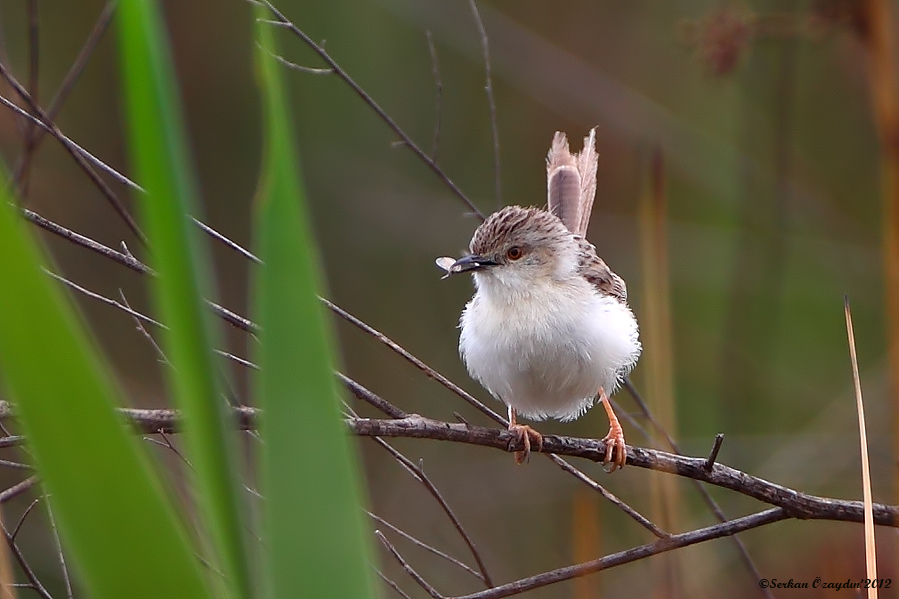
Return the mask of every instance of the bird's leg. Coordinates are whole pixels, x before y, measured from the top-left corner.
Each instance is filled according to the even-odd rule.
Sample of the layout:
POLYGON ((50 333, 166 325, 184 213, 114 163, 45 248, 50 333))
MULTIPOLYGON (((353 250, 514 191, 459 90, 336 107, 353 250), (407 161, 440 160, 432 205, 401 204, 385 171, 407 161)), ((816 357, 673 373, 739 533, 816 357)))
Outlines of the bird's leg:
POLYGON ((519 437, 525 449, 514 452, 515 459, 518 464, 521 464, 528 459, 530 453, 532 438, 539 452, 543 450, 543 438, 541 434, 530 426, 517 423, 517 414, 514 408, 509 405, 508 409, 509 431, 514 435, 519 437))
POLYGON ((606 447, 605 457, 603 463, 607 465, 611 464, 611 469, 607 472, 612 472, 623 467, 626 460, 626 448, 623 430, 618 419, 613 410, 605 390, 601 387, 599 390, 600 399, 607 413, 610 423, 610 427, 609 432, 603 440, 606 447))

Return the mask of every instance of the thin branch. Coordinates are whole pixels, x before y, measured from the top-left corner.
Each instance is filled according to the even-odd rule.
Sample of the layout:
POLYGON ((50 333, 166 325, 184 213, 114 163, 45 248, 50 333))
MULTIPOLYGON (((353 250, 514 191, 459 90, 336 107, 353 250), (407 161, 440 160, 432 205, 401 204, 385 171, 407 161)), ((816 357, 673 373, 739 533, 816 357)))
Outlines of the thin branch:
MULTIPOLYGON (((39 43, 40 21, 39 21, 37 0, 28 0, 28 15, 29 19, 28 36, 29 58, 29 72, 27 86, 29 94, 34 98, 38 98, 39 88, 39 43)), ((35 150, 36 127, 32 122, 26 122, 23 128, 22 155, 25 160, 29 160, 35 150)), ((25 198, 27 194, 27 181, 21 181, 17 178, 13 178, 14 185, 18 186, 20 197, 25 198)))
POLYGON ((73 599, 74 595, 68 568, 66 562, 61 541, 51 505, 48 500, 47 505, 47 511, 49 520, 53 533, 54 541, 58 556, 65 586, 67 599, 73 599))
POLYGON ((368 403, 384 413, 394 418, 405 418, 408 414, 399 408, 366 388, 352 379, 337 371, 336 376, 353 395, 359 399, 368 403))
POLYGON ((269 56, 277 61, 281 64, 290 68, 304 73, 318 75, 326 75, 335 74, 332 68, 316 68, 303 66, 286 59, 280 55, 273 53, 266 48, 264 48, 261 44, 257 43, 257 48, 265 53, 269 56))
POLYGON ((664 531, 628 504, 609 491, 603 486, 580 470, 562 458, 554 454, 545 454, 551 461, 565 471, 569 473, 595 491, 601 494, 604 498, 617 507, 658 538, 668 538, 670 534, 664 531))
POLYGON ((47 219, 36 212, 26 209, 22 209, 23 216, 30 222, 47 231, 81 247, 88 249, 141 274, 155 274, 151 268, 131 255, 120 252, 107 246, 47 219))
POLYGON ((400 565, 428 594, 432 599, 443 599, 445 598, 419 574, 408 563, 380 531, 376 530, 374 533, 388 551, 397 561, 400 565))
MULTIPOLYGON (((47 114, 50 119, 54 121, 84 69, 103 35, 108 27, 114 13, 116 4, 115 0, 109 0, 101 12, 90 34, 67 73, 56 94, 50 103, 47 114)), ((25 152, 14 169, 13 181, 20 188, 28 170, 33 153, 25 152)), ((36 149, 45 134, 45 129, 40 128, 34 132, 33 144, 36 149)))
POLYGON ((412 475, 423 484, 447 516, 469 549, 476 562, 484 582, 489 588, 494 586, 484 563, 474 543, 445 499, 433 483, 427 476, 421 466, 415 464, 405 456, 380 438, 372 437, 376 442, 387 451, 412 475))
POLYGON ((34 475, 0 492, 0 504, 6 503, 14 498, 31 489, 39 481, 38 476, 34 475))
POLYGON ((32 588, 44 599, 53 599, 52 596, 43 585, 25 558, 14 539, 13 539, 1 521, 0 527, 11 551, 32 588))
POLYGON ((448 561, 464 570, 482 582, 485 582, 483 575, 472 568, 463 562, 428 544, 413 536, 373 513, 369 511, 365 511, 372 519, 393 531, 414 544, 431 553, 448 561))
POLYGON ((499 135, 497 119, 496 106, 492 81, 489 45, 489 39, 475 0, 469 0, 470 5, 479 34, 483 52, 483 58, 485 73, 485 90, 488 102, 490 116, 493 145, 494 175, 495 182, 496 204, 498 208, 503 205, 502 198, 500 168, 500 152, 499 135))
POLYGON ((44 268, 43 271, 53 278, 69 287, 90 298, 101 302, 124 312, 139 320, 143 321, 163 329, 168 329, 165 325, 156 320, 137 311, 122 303, 87 289, 62 276, 52 272, 44 268))
POLYGON ((376 569, 376 572, 381 579, 404 599, 411 599, 411 597, 402 590, 393 580, 389 578, 385 575, 381 571, 376 569))
MULTIPOLYGON (((169 361, 161 347, 143 325, 142 320, 135 315, 134 320, 136 328, 147 341, 153 349, 157 356, 159 363, 165 365, 169 364, 169 361)), ((122 301, 127 308, 132 309, 123 291, 120 289, 119 291, 122 301)))
POLYGON ((271 24, 283 26, 296 36, 311 49, 333 70, 334 74, 347 84, 388 126, 417 157, 424 162, 451 191, 466 204, 468 208, 483 221, 484 217, 480 211, 433 160, 417 145, 411 139, 365 90, 360 87, 326 51, 323 47, 315 42, 292 22, 278 9, 266 0, 261 0, 261 4, 265 6, 278 20, 271 24))
MULTIPOLYGON (((146 244, 146 238, 129 212, 109 186, 103 181, 90 165, 89 160, 97 165, 102 165, 103 170, 114 172, 121 177, 116 171, 92 155, 63 134, 51 119, 12 75, 2 62, 0 64, 0 74, 10 85, 13 89, 37 115, 37 119, 19 108, 7 99, 0 96, 0 102, 20 114, 25 115, 27 119, 37 123, 59 141, 62 145, 123 220, 141 242, 146 244)), ((126 179, 130 184, 137 185, 126 179)))
POLYGON ((693 531, 680 534, 648 544, 605 556, 592 561, 547 572, 476 593, 453 598, 454 599, 499 599, 604 570, 632 562, 675 549, 731 535, 786 519, 790 517, 784 509, 775 508, 693 531))
MULTIPOLYGON (((665 441, 669 449, 678 455, 682 455, 680 448, 664 427, 655 419, 648 405, 643 399, 641 395, 629 379, 625 377, 624 386, 642 411, 643 415, 665 441)), ((745 566, 749 572, 752 580, 761 580, 761 574, 744 543, 739 536, 733 534, 731 538, 745 566)), ((721 523, 726 522, 727 518, 720 506, 707 489, 698 481, 693 481, 694 486, 710 510, 721 523)), ((762 595, 769 599, 774 599, 773 592, 768 588, 759 588, 762 595)), ((707 471, 711 468, 707 461, 707 471)))
POLYGON ((508 426, 508 421, 437 371, 423 362, 394 341, 379 331, 323 297, 319 299, 333 312, 345 320, 376 339, 402 357, 430 378, 436 381, 499 424, 508 426))
POLYGON ((192 221, 203 231, 218 241, 224 244, 231 249, 237 252, 254 263, 260 264, 263 262, 258 257, 232 240, 196 218, 192 217, 192 221))
POLYGON ((10 538, 14 540, 16 539, 24 524, 27 518, 33 510, 41 501, 41 496, 32 501, 24 511, 20 517, 15 527, 11 533, 10 538))

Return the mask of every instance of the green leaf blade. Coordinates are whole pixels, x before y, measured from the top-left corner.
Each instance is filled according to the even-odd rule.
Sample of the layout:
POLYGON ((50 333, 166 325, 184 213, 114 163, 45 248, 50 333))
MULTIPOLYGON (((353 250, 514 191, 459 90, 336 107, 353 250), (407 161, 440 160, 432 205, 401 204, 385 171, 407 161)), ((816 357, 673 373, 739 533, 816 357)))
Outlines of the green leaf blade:
POLYGON ((147 191, 140 203, 152 250, 152 265, 159 274, 153 288, 161 318, 168 326, 162 345, 173 367, 168 371, 170 388, 185 416, 185 430, 190 458, 196 473, 196 493, 217 560, 231 593, 239 597, 251 597, 251 580, 242 520, 242 503, 232 440, 233 419, 219 390, 212 349, 213 325, 202 298, 212 290, 209 262, 189 216, 196 213, 198 195, 187 150, 171 60, 159 10, 154 0, 124 0, 119 8, 122 67, 132 155, 139 181, 147 191))
POLYGON ((16 401, 21 420, 52 503, 65 544, 70 549, 90 595, 101 599, 179 597, 186 599, 211 597, 197 560, 164 495, 147 458, 114 409, 117 394, 86 335, 61 292, 40 269, 40 252, 23 229, 23 224, 7 200, 5 182, 0 182, 0 280, 10 282, 0 293, 0 361, 4 381, 16 401))
POLYGON ((261 326, 259 360, 261 368, 256 387, 263 414, 261 432, 264 443, 261 464, 265 500, 264 529, 267 542, 264 571, 267 597, 367 598, 377 596, 371 572, 373 561, 370 540, 364 525, 359 471, 353 445, 344 427, 333 369, 332 332, 316 295, 319 285, 318 260, 304 201, 296 151, 290 136, 292 129, 277 63, 268 55, 275 53, 270 27, 262 26, 258 30, 263 51, 258 55, 263 95, 266 146, 262 188, 257 203, 256 226, 258 248, 263 262, 257 280, 257 317, 261 326))

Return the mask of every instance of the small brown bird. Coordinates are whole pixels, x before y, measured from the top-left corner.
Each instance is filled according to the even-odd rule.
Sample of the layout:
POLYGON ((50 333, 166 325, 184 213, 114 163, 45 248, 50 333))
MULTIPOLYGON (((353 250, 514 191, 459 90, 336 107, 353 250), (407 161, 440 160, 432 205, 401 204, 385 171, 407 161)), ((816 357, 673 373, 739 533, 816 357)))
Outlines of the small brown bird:
POLYGON ((470 244, 471 254, 457 260, 439 258, 436 263, 450 274, 472 272, 477 291, 461 316, 460 352, 470 374, 492 394, 508 406, 509 430, 519 435, 525 450, 515 454, 519 464, 527 458, 532 442, 542 449, 542 436, 530 426, 518 423, 518 414, 536 420, 551 418, 567 421, 580 417, 600 398, 610 421, 605 461, 613 470, 624 465, 627 453, 622 428, 608 400, 637 361, 641 352, 637 321, 627 304, 626 284, 597 256, 594 246, 585 240, 596 189, 598 159, 595 149, 595 130, 591 130, 579 155, 570 152, 565 134, 556 132, 547 160, 548 210, 508 206, 490 215, 474 234, 470 244))

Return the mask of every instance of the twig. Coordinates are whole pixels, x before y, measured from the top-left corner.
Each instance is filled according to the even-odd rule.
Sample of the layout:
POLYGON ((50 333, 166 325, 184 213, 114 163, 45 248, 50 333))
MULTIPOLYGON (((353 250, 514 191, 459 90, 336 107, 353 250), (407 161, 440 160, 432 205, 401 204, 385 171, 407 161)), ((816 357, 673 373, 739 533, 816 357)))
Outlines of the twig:
POLYGON ((385 575, 381 571, 376 569, 375 571, 382 580, 395 591, 404 599, 411 599, 411 597, 402 590, 393 580, 389 578, 385 575))
POLYGON ((257 48, 265 53, 272 58, 276 60, 281 64, 290 68, 304 73, 318 75, 329 75, 334 73, 333 69, 328 68, 324 69, 320 68, 307 67, 290 61, 279 55, 271 52, 258 43, 257 44, 257 48))
POLYGON ((453 598, 454 599, 498 599, 519 594, 535 589, 639 560, 656 554, 745 531, 789 518, 788 514, 780 508, 774 508, 765 511, 693 531, 675 535, 669 538, 616 553, 588 562, 551 571, 476 593, 453 598))
POLYGON ((22 209, 23 216, 30 222, 47 231, 81 247, 88 249, 141 274, 155 274, 151 268, 131 255, 120 252, 96 241, 47 219, 36 212, 26 209, 22 209))
POLYGON ((394 418, 404 418, 408 415, 405 412, 350 378, 337 371, 336 376, 355 397, 368 403, 384 413, 394 418))
POLYGON ((365 512, 375 521, 387 527, 404 538, 427 551, 448 561, 461 568, 482 582, 485 582, 482 574, 471 568, 471 567, 459 560, 407 533, 384 519, 369 511, 365 512))
POLYGON ((485 90, 488 102, 490 116, 493 145, 494 174, 495 184, 496 204, 499 208, 503 205, 502 198, 500 168, 500 152, 499 135, 496 110, 496 106, 492 81, 489 45, 489 39, 475 0, 469 0, 470 5, 480 37, 482 48, 485 73, 485 90))
POLYGON ((218 241, 224 244, 231 249, 237 252, 254 263, 260 264, 263 262, 258 257, 229 238, 192 216, 191 220, 203 231, 218 241))
POLYGON ((9 501, 32 488, 39 481, 38 476, 34 475, 0 492, 0 504, 5 503, 9 501))
POLYGON ((31 512, 38 504, 41 500, 40 497, 33 500, 23 512, 18 521, 10 536, 11 539, 15 540, 17 537, 28 516, 31 512))
POLYGON ((419 574, 415 571, 380 531, 376 530, 374 533, 388 551, 397 561, 400 565, 428 594, 432 599, 443 599, 445 598, 419 574))
POLYGON ((714 466, 723 443, 724 437, 724 433, 718 433, 715 438, 713 446, 704 466, 705 471, 710 472, 714 466))
POLYGON ((319 299, 333 312, 345 320, 376 339, 402 357, 430 378, 439 383, 499 424, 507 426, 508 422, 501 416, 434 369, 423 362, 394 341, 379 331, 323 297, 319 299))
POLYGON ((465 203, 468 208, 483 221, 484 217, 480 211, 433 160, 423 151, 411 139, 365 90, 360 87, 325 50, 323 46, 315 42, 292 22, 278 9, 266 0, 261 0, 261 4, 265 6, 278 20, 272 24, 283 26, 296 36, 311 49, 333 70, 334 74, 347 84, 388 126, 416 156, 425 163, 450 190, 465 203))
POLYGON ((13 555, 21 568, 23 573, 33 589, 44 599, 53 599, 51 594, 47 590, 40 581, 20 550, 17 544, 1 521, 0 526, 9 547, 13 555))
POLYGON ((433 483, 427 476, 421 466, 415 464, 405 456, 380 438, 374 437, 375 441, 392 455, 404 468, 423 484, 447 516, 471 552, 476 562, 484 583, 489 587, 494 586, 481 557, 472 540, 445 499, 433 483))
MULTIPOLYGON (((39 36, 40 26, 38 12, 37 0, 28 0, 28 15, 29 19, 28 36, 29 58, 29 71, 27 87, 29 93, 33 98, 38 98, 39 80, 39 36)), ((35 150, 35 137, 36 131, 35 126, 32 122, 28 122, 23 125, 22 136, 22 157, 29 161, 35 150)), ((12 183, 18 187, 20 197, 24 199, 27 195, 27 180, 21 181, 15 177, 12 183)))
MULTIPOLYGON (((62 145, 123 220, 141 242, 146 244, 146 238, 129 212, 109 186, 103 181, 90 165, 89 161, 109 172, 115 172, 117 176, 122 177, 116 171, 92 155, 63 134, 51 119, 12 75, 3 63, 0 63, 0 74, 38 117, 37 119, 26 112, 20 109, 7 99, 0 96, 0 102, 16 112, 27 116, 28 120, 37 123, 59 141, 62 145)), ((137 186, 129 180, 125 179, 134 186, 137 186)))
MULTIPOLYGON (((147 341, 156 353, 161 364, 167 365, 169 362, 167 357, 162 349, 156 341, 143 325, 140 318, 136 316, 134 318, 136 328, 147 341)), ((121 289, 119 291, 122 301, 127 308, 132 309, 124 293, 121 289)))
MULTIPOLYGON (((669 449, 678 455, 682 455, 680 448, 670 435, 654 417, 645 401, 629 379, 625 378, 623 385, 640 408, 644 416, 665 441, 669 449)), ((734 534, 731 538, 745 566, 749 572, 752 580, 757 581, 762 578, 761 574, 742 540, 734 534)), ((710 510, 720 522, 726 522, 727 518, 722 509, 709 492, 699 481, 693 480, 694 486, 710 510)), ((761 594, 769 599, 774 599, 773 592, 768 588, 760 588, 761 594)))
POLYGON ((595 491, 599 492, 604 498, 617 507, 658 538, 666 538, 670 535, 637 511, 628 504, 606 489, 596 481, 575 467, 565 460, 554 454, 546 454, 548 458, 565 471, 571 474, 595 491))
POLYGON ((71 288, 86 296, 116 308, 130 315, 136 319, 141 320, 163 329, 167 328, 164 324, 131 308, 117 301, 85 288, 64 277, 44 268, 44 272, 53 278, 71 288))
MULTIPOLYGON (((104 7, 93 28, 75 60, 68 71, 56 94, 51 101, 46 113, 51 120, 55 120, 64 103, 84 69, 96 46, 108 27, 114 13, 116 4, 114 0, 109 0, 104 7)), ((33 153, 25 152, 15 167, 13 178, 15 185, 21 189, 21 184, 30 164, 33 153)), ((46 132, 42 127, 34 132, 33 145, 36 149, 46 132)))
POLYGON ((68 599, 73 599, 73 590, 70 577, 65 558, 61 541, 51 505, 48 500, 46 504, 49 521, 53 534, 55 544, 61 568, 66 591, 66 595, 68 599))

